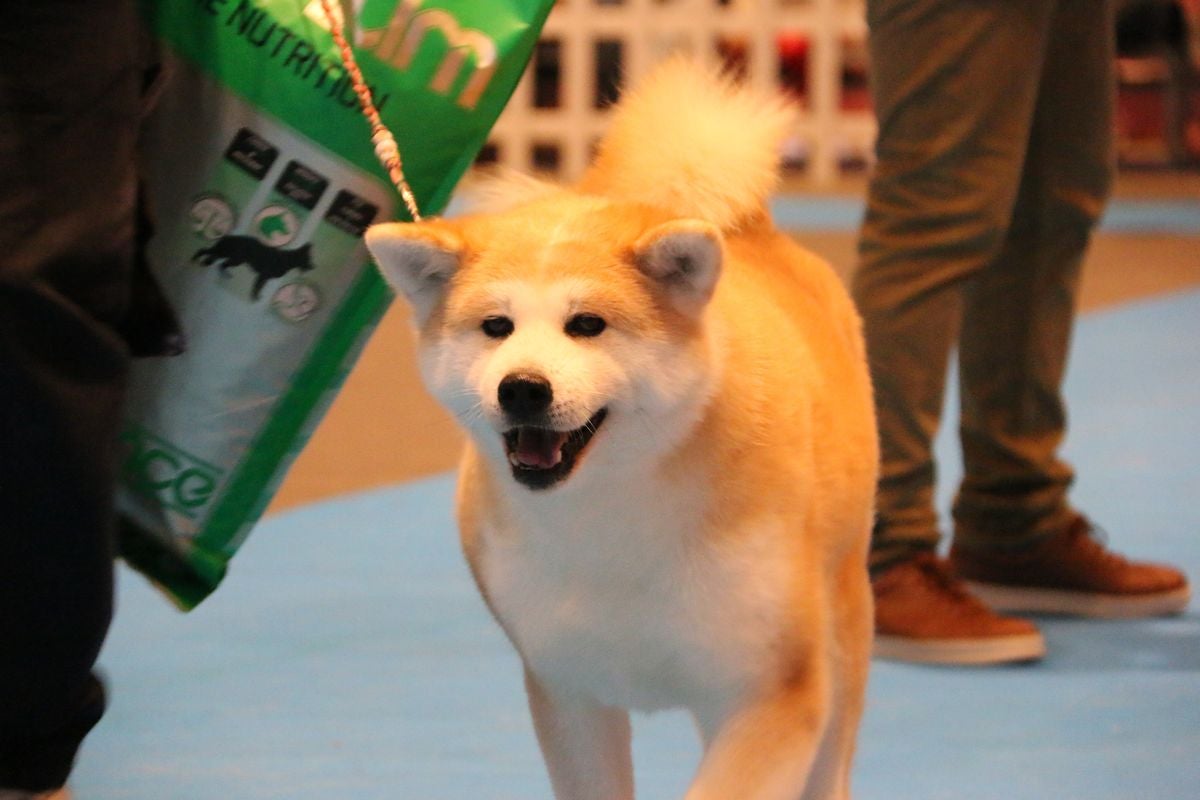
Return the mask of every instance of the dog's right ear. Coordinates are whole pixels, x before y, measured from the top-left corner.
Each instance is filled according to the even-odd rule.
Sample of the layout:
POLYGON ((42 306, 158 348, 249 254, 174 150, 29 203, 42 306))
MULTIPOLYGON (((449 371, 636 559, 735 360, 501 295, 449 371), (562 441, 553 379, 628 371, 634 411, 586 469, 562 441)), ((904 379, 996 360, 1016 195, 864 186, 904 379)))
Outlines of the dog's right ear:
POLYGON ((720 232, 712 225, 701 220, 674 220, 660 225, 641 236, 633 246, 634 261, 642 273, 653 279, 666 293, 673 306, 689 316, 697 316, 712 297, 722 267, 723 247, 720 232))
POLYGON ((444 295, 447 284, 460 267, 465 248, 464 242, 450 226, 439 221, 417 223, 385 223, 369 227, 364 240, 388 285, 407 298, 414 310, 418 324, 423 324, 444 295))

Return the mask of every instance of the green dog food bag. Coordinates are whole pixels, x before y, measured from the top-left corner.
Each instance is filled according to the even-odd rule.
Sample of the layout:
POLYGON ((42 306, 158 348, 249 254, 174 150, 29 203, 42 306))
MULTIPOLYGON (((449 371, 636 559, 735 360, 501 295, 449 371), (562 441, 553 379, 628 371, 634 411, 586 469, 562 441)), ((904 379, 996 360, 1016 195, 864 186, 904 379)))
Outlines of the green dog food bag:
MULTIPOLYGON (((147 186, 155 228, 148 255, 157 279, 179 316, 188 350, 181 356, 139 360, 135 366, 123 442, 123 469, 118 498, 122 556, 188 610, 213 591, 326 408, 391 298, 362 243, 363 232, 372 222, 407 217, 375 151, 320 0, 146 0, 143 12, 163 50, 170 81, 148 125, 145 141, 147 186)), ((343 0, 335 5, 383 121, 395 136, 421 213, 438 213, 478 151, 521 75, 554 0, 343 0)))

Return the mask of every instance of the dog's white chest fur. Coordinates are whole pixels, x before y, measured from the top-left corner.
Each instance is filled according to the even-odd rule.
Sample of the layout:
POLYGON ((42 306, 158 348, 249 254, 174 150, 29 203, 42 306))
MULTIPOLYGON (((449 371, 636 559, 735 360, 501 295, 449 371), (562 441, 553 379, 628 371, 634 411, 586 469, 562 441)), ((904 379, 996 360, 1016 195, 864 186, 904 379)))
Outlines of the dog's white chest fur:
POLYGON ((619 493, 620 501, 580 516, 578 506, 545 504, 513 530, 489 529, 484 532, 481 556, 482 580, 495 610, 531 668, 551 686, 604 704, 648 710, 679 706, 695 707, 738 693, 741 686, 753 683, 772 661, 767 650, 783 620, 779 587, 790 567, 767 543, 778 542, 778 521, 759 519, 734 551, 720 552, 697 535, 703 522, 690 498, 662 493, 661 487, 644 487, 635 494, 619 493))

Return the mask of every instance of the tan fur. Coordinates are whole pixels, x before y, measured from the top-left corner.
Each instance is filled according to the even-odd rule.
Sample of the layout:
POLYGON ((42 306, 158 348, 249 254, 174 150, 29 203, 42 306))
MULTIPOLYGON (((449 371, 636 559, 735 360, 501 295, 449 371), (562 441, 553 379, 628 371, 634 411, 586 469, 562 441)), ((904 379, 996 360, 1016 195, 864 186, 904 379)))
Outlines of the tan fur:
POLYGON ((654 77, 618 114, 614 133, 580 188, 521 193, 513 207, 450 222, 376 227, 367 238, 385 274, 417 307, 424 378, 473 435, 460 474, 458 513, 465 554, 484 597, 525 662, 531 707, 557 798, 609 800, 632 797, 626 708, 687 707, 697 718, 706 753, 687 800, 847 798, 854 736, 862 708, 871 637, 871 601, 865 566, 877 461, 871 396, 857 314, 831 268, 773 229, 765 214, 764 159, 774 159, 781 103, 744 93, 692 66, 674 62, 654 77), (493 402, 497 363, 507 372, 538 369, 550 375, 573 429, 602 406, 610 412, 570 475, 551 489, 535 492, 515 482, 499 444, 505 425, 493 402), (609 327, 594 339, 567 336, 558 328, 578 312, 601 316, 609 327), (685 129, 651 159, 641 150, 646 137, 673 119, 686 119, 685 129), (746 141, 721 144, 735 133, 723 116, 713 137, 714 101, 741 113, 746 141), (509 340, 482 339, 481 319, 511 316, 516 328, 509 340), (720 263, 715 288, 704 277, 711 257, 720 263), (414 284, 413 275, 435 274, 435 282, 414 284))

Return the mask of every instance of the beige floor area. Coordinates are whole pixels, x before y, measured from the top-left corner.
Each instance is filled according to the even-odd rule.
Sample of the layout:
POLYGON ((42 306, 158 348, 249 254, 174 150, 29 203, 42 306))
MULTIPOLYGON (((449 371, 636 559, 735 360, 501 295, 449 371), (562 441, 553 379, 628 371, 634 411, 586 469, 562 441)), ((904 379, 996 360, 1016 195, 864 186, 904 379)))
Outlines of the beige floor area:
MULTIPOLYGON (((397 301, 378 328, 334 404, 290 472, 269 510, 276 511, 340 494, 380 486, 453 469, 463 439, 454 424, 421 387, 415 368, 412 333, 403 303, 397 301)), ((1085 312, 1200 284, 1200 237, 1102 233, 1096 237, 1085 265, 1080 301, 1085 312)), ((1122 175, 1117 188, 1117 197, 1146 198, 1200 198, 1200 174, 1150 174, 1122 175)), ((855 236, 845 232, 800 231, 796 239, 829 260, 844 277, 850 275, 854 262, 855 236)), ((837 189, 842 193, 862 192, 861 181, 851 181, 837 189)), ((806 188, 787 186, 788 191, 806 188)))

